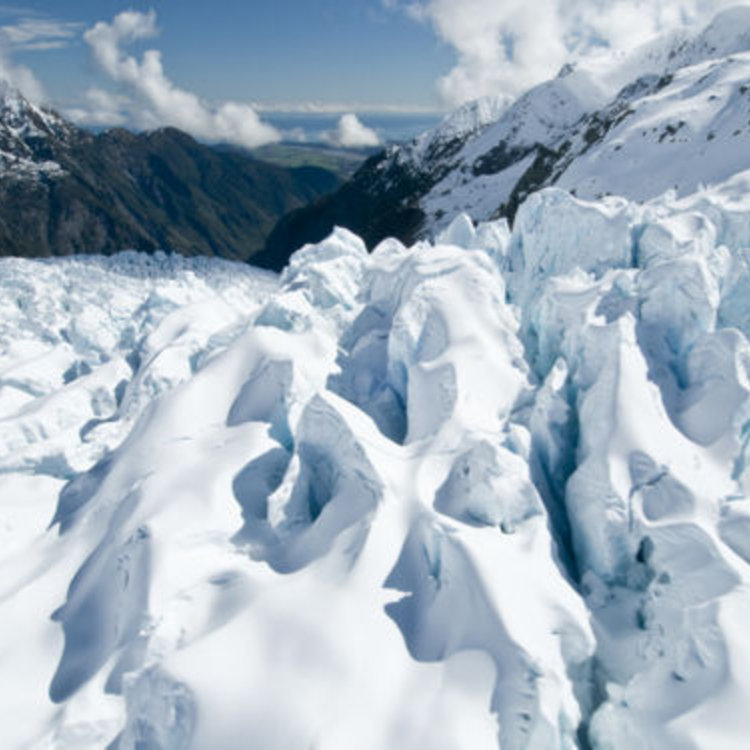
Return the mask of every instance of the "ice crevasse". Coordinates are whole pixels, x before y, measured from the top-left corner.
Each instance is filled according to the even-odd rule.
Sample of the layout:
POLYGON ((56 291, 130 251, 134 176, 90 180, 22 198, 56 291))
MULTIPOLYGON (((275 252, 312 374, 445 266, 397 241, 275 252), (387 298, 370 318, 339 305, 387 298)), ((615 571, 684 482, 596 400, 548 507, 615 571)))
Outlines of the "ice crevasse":
POLYGON ((641 206, 614 197, 588 203, 554 188, 532 195, 519 210, 512 233, 504 221, 477 225, 463 215, 434 241, 409 248, 389 239, 368 254, 361 240, 345 230, 297 251, 279 279, 232 263, 122 254, 109 259, 0 260, 0 539, 0 703, 8 717, 0 729, 3 748, 380 748, 509 749, 743 748, 750 733, 750 648, 744 632, 750 617, 750 345, 750 174, 680 200, 670 194, 641 206))

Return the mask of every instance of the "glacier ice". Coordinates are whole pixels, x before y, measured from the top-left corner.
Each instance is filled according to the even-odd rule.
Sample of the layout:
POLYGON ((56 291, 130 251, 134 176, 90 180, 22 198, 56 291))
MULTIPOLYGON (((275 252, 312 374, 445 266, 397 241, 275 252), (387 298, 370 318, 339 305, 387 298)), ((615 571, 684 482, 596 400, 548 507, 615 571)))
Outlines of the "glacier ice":
POLYGON ((748 174, 682 198, 670 193, 643 205, 616 198, 589 202, 554 188, 534 194, 520 209, 512 232, 505 221, 479 223, 461 215, 432 243, 383 242, 369 255, 360 239, 344 230, 297 252, 280 278, 229 263, 131 255, 52 261, 0 260, 0 700, 13 719, 0 728, 3 748, 241 748, 519 748, 743 748, 749 732, 750 656, 744 631, 750 611, 750 347, 748 174))

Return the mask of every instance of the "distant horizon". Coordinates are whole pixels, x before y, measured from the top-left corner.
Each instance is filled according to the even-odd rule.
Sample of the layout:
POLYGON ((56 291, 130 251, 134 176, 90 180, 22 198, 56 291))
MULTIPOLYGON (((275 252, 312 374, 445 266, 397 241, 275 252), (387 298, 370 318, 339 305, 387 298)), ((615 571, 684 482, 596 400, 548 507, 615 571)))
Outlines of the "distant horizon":
POLYGON ((344 102, 316 103, 270 102, 254 101, 250 103, 257 112, 289 116, 297 115, 304 116, 325 116, 340 115, 352 112, 358 115, 403 116, 443 116, 449 113, 452 108, 436 106, 416 106, 377 104, 369 104, 358 102, 342 103, 344 102))
MULTIPOLYGON (((277 129, 281 136, 281 140, 247 149, 251 150, 277 145, 303 146, 368 153, 386 145, 404 143, 439 124, 443 118, 443 113, 376 111, 356 113, 364 127, 375 132, 379 138, 378 144, 345 146, 335 141, 335 132, 341 116, 348 113, 342 110, 327 112, 278 111, 264 113, 268 122, 277 129)), ((77 126, 92 133, 100 133, 119 128, 138 134, 176 126, 162 125, 151 128, 139 128, 127 124, 117 125, 101 125, 81 123, 77 126)), ((196 141, 211 145, 234 145, 230 143, 205 138, 196 137, 196 141)))

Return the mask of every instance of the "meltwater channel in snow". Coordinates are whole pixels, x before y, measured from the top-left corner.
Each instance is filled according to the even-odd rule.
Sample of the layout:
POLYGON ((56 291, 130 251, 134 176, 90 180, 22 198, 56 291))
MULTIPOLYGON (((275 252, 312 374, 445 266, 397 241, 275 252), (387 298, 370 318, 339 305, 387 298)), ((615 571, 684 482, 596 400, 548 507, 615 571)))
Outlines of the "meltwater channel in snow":
POLYGON ((642 206, 615 197, 588 203, 554 188, 535 194, 521 206, 512 234, 504 221, 477 225, 460 216, 433 244, 385 241, 369 256, 359 238, 343 230, 296 253, 279 279, 233 263, 162 256, 0 261, 0 744, 4 748, 162 750, 236 748, 346 750, 514 750, 746 748, 750 731, 750 345, 750 172, 683 199, 670 194, 642 206))

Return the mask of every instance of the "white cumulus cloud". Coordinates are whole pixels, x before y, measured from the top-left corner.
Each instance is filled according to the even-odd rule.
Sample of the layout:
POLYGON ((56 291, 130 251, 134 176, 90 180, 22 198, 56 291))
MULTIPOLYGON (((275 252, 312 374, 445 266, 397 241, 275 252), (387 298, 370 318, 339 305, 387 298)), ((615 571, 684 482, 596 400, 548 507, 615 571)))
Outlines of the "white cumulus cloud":
POLYGON ((128 118, 125 113, 131 104, 131 100, 126 96, 117 94, 98 88, 90 88, 85 94, 83 106, 70 108, 64 111, 68 118, 77 123, 103 127, 122 126, 127 124, 128 118))
POLYGON ((36 103, 40 103, 46 98, 44 88, 31 69, 26 66, 15 63, 12 58, 12 44, 6 32, 0 29, 0 79, 5 81, 22 92, 27 98, 36 103))
POLYGON ((448 104, 455 105, 489 94, 507 93, 516 95, 529 87, 550 77, 569 59, 586 55, 603 48, 627 49, 669 29, 707 20, 720 9, 738 4, 736 0, 382 0, 387 7, 403 9, 412 17, 431 26, 439 37, 456 51, 456 66, 438 81, 438 91, 448 104))
POLYGON ((120 86, 122 94, 109 96, 98 88, 88 93, 87 103, 71 112, 79 122, 119 122, 132 121, 136 126, 148 128, 173 125, 200 139, 226 142, 251 148, 281 139, 278 131, 262 121, 251 105, 235 102, 226 102, 216 106, 209 105, 193 93, 177 87, 167 76, 163 66, 161 52, 156 49, 146 50, 140 59, 127 53, 125 48, 133 42, 155 37, 158 33, 156 14, 153 10, 147 13, 128 11, 120 13, 110 22, 99 22, 84 33, 84 39, 89 46, 97 64, 108 77, 120 86))
POLYGON ((380 139, 377 133, 372 129, 363 124, 354 113, 346 113, 341 116, 338 122, 336 130, 328 135, 328 140, 335 144, 346 148, 367 147, 371 147, 380 145, 380 139))

